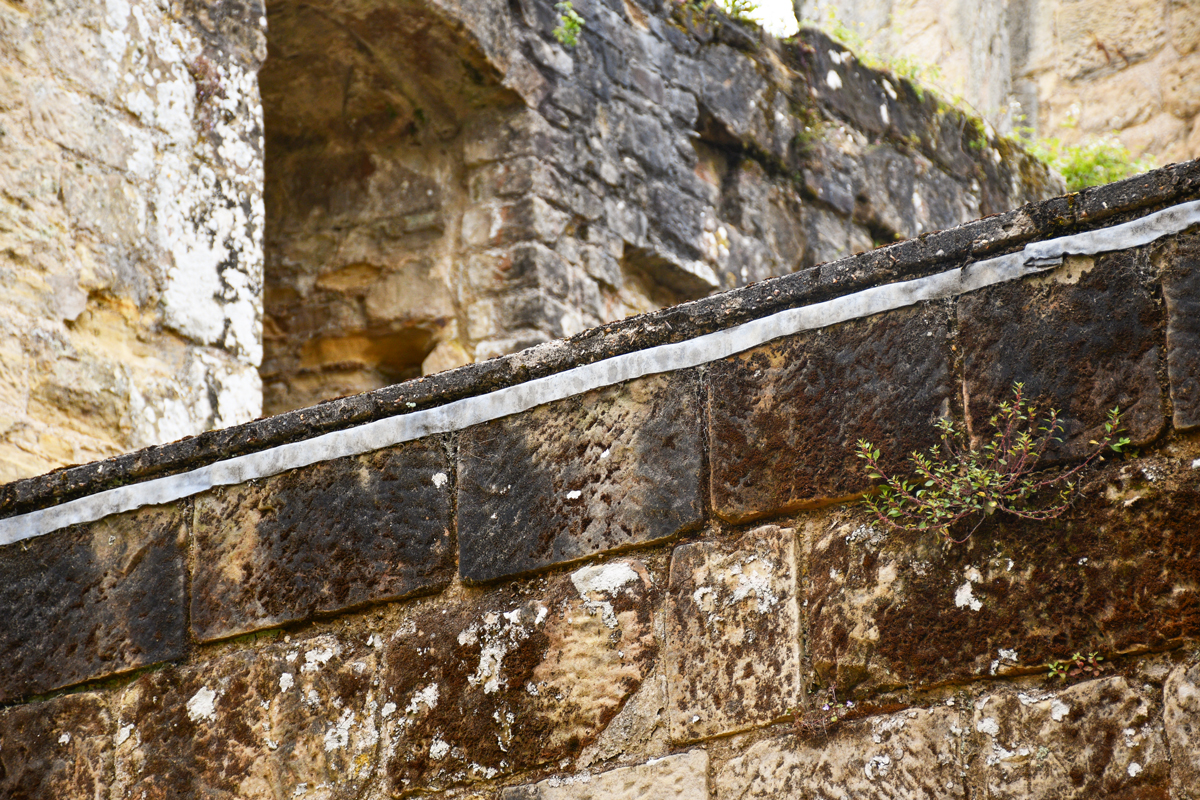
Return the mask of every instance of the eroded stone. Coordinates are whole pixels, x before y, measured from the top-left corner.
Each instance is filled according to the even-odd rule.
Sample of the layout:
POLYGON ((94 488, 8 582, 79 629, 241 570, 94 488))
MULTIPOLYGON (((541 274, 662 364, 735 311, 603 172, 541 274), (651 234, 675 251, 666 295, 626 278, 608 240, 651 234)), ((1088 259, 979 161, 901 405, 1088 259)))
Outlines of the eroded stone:
POLYGON ((106 797, 113 778, 112 730, 110 714, 104 698, 97 693, 81 693, 59 697, 48 701, 12 707, 0 713, 0 795, 11 800, 93 800, 106 797))
POLYGON ((500 796, 502 800, 706 800, 709 796, 707 781, 708 755, 704 750, 696 749, 683 754, 665 757, 642 765, 621 768, 593 775, 577 775, 564 778, 552 778, 536 784, 505 789, 500 796))
POLYGON ((685 371, 647 377, 535 408, 530 411, 471 428, 461 435, 459 453, 458 529, 461 576, 473 582, 509 576, 619 548, 662 540, 700 524, 703 513, 701 492, 702 454, 696 374, 685 371))
POLYGON ((1163 273, 1163 293, 1167 309, 1166 348, 1174 426, 1180 430, 1200 426, 1200 237, 1194 235, 1180 235, 1170 266, 1163 273))
POLYGON ((373 636, 369 642, 352 642, 329 633, 293 643, 282 642, 225 656, 206 663, 148 673, 123 692, 116 704, 116 779, 114 797, 159 799, 205 797, 247 800, 274 800, 279 797, 353 798, 359 796, 377 769, 380 715, 377 663, 382 640, 373 636))
POLYGON ((896 468, 913 449, 923 449, 936 440, 933 420, 946 413, 952 389, 947 313, 943 308, 931 305, 896 311, 782 339, 709 366, 710 448, 713 510, 726 520, 739 521, 795 508, 826 498, 840 497, 865 488, 868 482, 854 452, 857 439, 866 438, 887 454, 886 468, 896 468))
POLYGON ((0 627, 0 651, 6 654, 5 668, 0 673, 0 700, 10 700, 116 674, 137 667, 183 656, 187 644, 185 624, 185 556, 188 504, 139 509, 0 548, 0 605, 6 619, 0 627))
POLYGON ((372 602, 379 602, 435 590, 447 584, 453 575, 450 463, 440 438, 418 440, 362 456, 329 461, 256 482, 212 490, 196 499, 196 566, 192 587, 192 631, 201 640, 221 638, 372 602))
POLYGON ((659 648, 650 622, 654 592, 649 574, 639 562, 622 560, 583 568, 534 588, 497 590, 460 603, 446 613, 436 608, 420 613, 392 636, 387 653, 384 727, 389 755, 388 777, 395 793, 424 788, 435 790, 503 774, 552 760, 574 757, 601 732, 647 675, 659 648))
POLYGON ((668 688, 668 712, 670 736, 677 741, 693 740, 745 729, 781 718, 798 704, 800 659, 795 530, 769 526, 753 530, 732 544, 710 541, 678 546, 673 554, 669 581, 665 662, 668 688))
POLYGON ((1171 782, 1177 795, 1183 797, 1200 785, 1200 665, 1179 665, 1171 671, 1164 688, 1163 723, 1170 751, 1171 771, 1171 782))
POLYGON ((745 753, 716 768, 713 781, 717 800, 807 800, 818 797, 830 800, 870 800, 888 798, 967 798, 962 776, 964 728, 956 708, 935 708, 910 710, 845 724, 827 740, 809 742, 790 736, 764 740, 749 747, 745 753))

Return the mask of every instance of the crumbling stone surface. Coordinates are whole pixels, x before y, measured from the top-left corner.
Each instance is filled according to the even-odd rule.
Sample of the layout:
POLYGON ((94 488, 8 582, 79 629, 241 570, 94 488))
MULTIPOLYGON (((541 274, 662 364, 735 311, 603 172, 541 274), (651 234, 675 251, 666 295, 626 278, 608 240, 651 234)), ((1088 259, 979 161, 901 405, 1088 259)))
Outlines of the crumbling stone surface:
POLYGON ((6 655, 5 669, 0 673, 0 702, 11 700, 125 672, 136 667, 180 657, 186 652, 185 591, 188 503, 142 509, 0 548, 0 605, 6 619, 0 629, 0 648, 6 655))
POLYGON ((777 720, 799 705, 800 669, 800 626, 795 530, 768 526, 753 530, 731 543, 701 542, 677 546, 672 556, 668 593, 666 646, 664 655, 668 692, 667 710, 671 739, 683 742, 732 732, 777 720))
POLYGON ((784 338, 709 366, 710 450, 713 510, 722 518, 738 521, 793 509, 823 499, 842 497, 865 488, 868 482, 854 451, 859 438, 873 442, 891 460, 884 466, 893 471, 913 449, 925 449, 936 440, 935 419, 946 413, 953 389, 948 315, 945 307, 930 304, 784 338))
POLYGON ((454 575, 449 457, 440 438, 434 437, 355 457, 337 459, 253 483, 213 490, 195 499, 195 564, 191 586, 191 630, 199 640, 218 639, 358 606, 430 592, 446 585, 454 575))
POLYGON ((113 778, 113 728, 107 701, 102 694, 89 692, 63 696, 47 701, 15 706, 0 712, 0 794, 11 800, 41 800, 46 797, 67 800, 94 800, 107 797, 113 778))
POLYGON ((384 684, 385 719, 383 729, 388 754, 387 777, 394 792, 443 788, 490 778, 556 760, 568 763, 603 730, 647 676, 660 648, 650 619, 656 596, 649 573, 638 561, 618 560, 583 568, 523 590, 497 589, 465 602, 416 614, 387 644, 384 684))
POLYGON ((1107 410, 1121 408, 1123 429, 1136 446, 1157 438, 1164 425, 1164 403, 1157 375, 1163 356, 1163 313, 1156 299, 1149 253, 1142 249, 1089 257, 1069 258, 1065 264, 1043 280, 1006 283, 958 299, 959 334, 964 360, 964 392, 970 430, 974 436, 991 436, 987 421, 999 403, 1010 398, 1013 383, 1023 381, 1028 398, 1040 401, 1040 409, 1061 409, 1062 443, 1050 449, 1050 457, 1081 458, 1095 449, 1088 442, 1102 437, 1107 410))
POLYGON ((1170 397, 1173 408, 1173 424, 1177 429, 1184 430, 1200 426, 1200 237, 1193 233, 1181 235, 1176 239, 1176 247, 1167 257, 1170 261, 1162 276, 1163 293, 1167 310, 1166 341, 1167 366, 1170 383, 1170 397))
POLYGON ((669 756, 647 764, 622 768, 598 774, 574 776, 563 779, 550 779, 537 784, 506 789, 499 795, 502 800, 706 800, 709 796, 707 781, 709 755, 703 750, 697 749, 678 755, 669 756))
POLYGON ((964 798, 968 796, 963 780, 965 728, 958 709, 946 708, 913 709, 845 724, 827 739, 807 741, 792 735, 761 741, 746 748, 745 752, 716 767, 713 781, 716 800, 801 800, 815 796, 840 800, 873 800, 877 798, 964 798))
POLYGON ((703 461, 698 381, 692 370, 643 378, 561 401, 468 429, 459 438, 458 536, 460 574, 469 581, 488 581, 628 546, 659 541, 700 525, 703 518, 701 487, 703 461))
POLYGON ((1177 796, 1185 797, 1194 791, 1200 780, 1200 729, 1197 722, 1200 711, 1200 667, 1194 664, 1182 664, 1172 670, 1165 684, 1163 692, 1163 727, 1169 748, 1170 760, 1171 785, 1177 796))

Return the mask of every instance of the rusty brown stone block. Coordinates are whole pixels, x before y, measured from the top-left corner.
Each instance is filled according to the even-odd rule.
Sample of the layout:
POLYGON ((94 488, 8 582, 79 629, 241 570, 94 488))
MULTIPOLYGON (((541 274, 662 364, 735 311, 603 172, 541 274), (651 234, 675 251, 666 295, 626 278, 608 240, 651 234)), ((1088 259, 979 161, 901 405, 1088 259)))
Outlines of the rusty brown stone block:
POLYGON ((615 549, 662 540, 699 525, 703 519, 700 411, 695 372, 686 371, 647 377, 550 404, 466 430, 460 439, 458 516, 461 575, 469 581, 485 581, 521 573, 615 549))
POLYGON ((437 589, 448 583, 453 574, 450 465, 440 438, 412 442, 359 457, 333 460, 256 482, 212 491, 196 499, 196 567, 192 585, 192 630, 199 640, 212 640, 364 604, 395 599, 437 589))
POLYGON ((968 421, 973 436, 989 436, 987 421, 1001 401, 1010 399, 1013 382, 1024 382, 1029 398, 1039 401, 1043 411, 1051 407, 1062 410, 1063 443, 1050 451, 1054 458, 1080 458, 1092 449, 1088 442, 1099 437, 1108 410, 1118 406, 1122 409, 1122 425, 1134 444, 1143 444, 1157 437, 1164 426, 1164 404, 1157 377, 1163 350, 1163 314, 1154 297, 1147 252, 1129 251, 1093 257, 1068 259, 1066 264, 1045 277, 997 285, 958 299, 960 341, 964 351, 964 374, 968 421))
POLYGON ((377 771, 380 706, 376 679, 380 638, 369 643, 326 634, 290 643, 282 642, 219 657, 205 663, 148 673, 128 687, 114 704, 116 753, 113 797, 134 797, 152 800, 203 798, 262 800, 296 796, 321 786, 328 798, 357 798, 377 771))
POLYGON ((387 772, 393 794, 423 788, 435 790, 501 775, 554 760, 573 758, 603 730, 649 673, 659 649, 650 620, 655 595, 649 574, 639 562, 623 560, 583 568, 545 583, 496 590, 445 609, 433 607, 417 615, 391 639, 386 656, 384 735, 390 755, 387 772))
POLYGON ((809 654, 817 674, 865 694, 885 686, 929 684, 984 675, 1044 671, 1044 665, 1079 651, 1107 655, 1160 648, 1200 632, 1200 470, 1191 469, 1189 460, 1147 459, 1112 464, 1085 486, 1085 492, 1060 519, 1042 522, 997 518, 982 525, 965 544, 947 547, 934 535, 885 533, 863 512, 840 512, 815 517, 809 524, 808 586, 809 654))
POLYGON ((726 520, 742 521, 861 491, 869 484, 853 451, 857 440, 863 437, 878 446, 889 458, 888 467, 897 467, 911 450, 925 448, 936 441, 934 419, 947 412, 952 388, 947 312, 931 305, 900 310, 780 340, 711 365, 709 373, 711 488, 714 511, 726 520))
POLYGON ((777 720, 799 705, 800 667, 800 637, 795 530, 771 526, 754 529, 733 543, 703 542, 678 546, 673 554, 670 573, 665 657, 670 735, 675 741, 688 741, 737 731, 777 720))
POLYGON ((148 664, 181 657, 186 650, 185 593, 186 520, 189 504, 141 509, 0 548, 0 652, 7 654, 5 667, 0 673, 0 702, 108 676, 148 664))
POLYGON ((106 797, 113 778, 112 728, 110 715, 105 700, 96 693, 81 693, 59 697, 48 701, 12 707, 0 713, 0 795, 9 800, 93 800, 106 797))
POLYGON ((1171 255, 1171 263, 1163 274, 1163 292, 1167 308, 1166 346, 1174 426, 1180 430, 1200 426, 1200 235, 1180 235, 1175 251, 1171 255))

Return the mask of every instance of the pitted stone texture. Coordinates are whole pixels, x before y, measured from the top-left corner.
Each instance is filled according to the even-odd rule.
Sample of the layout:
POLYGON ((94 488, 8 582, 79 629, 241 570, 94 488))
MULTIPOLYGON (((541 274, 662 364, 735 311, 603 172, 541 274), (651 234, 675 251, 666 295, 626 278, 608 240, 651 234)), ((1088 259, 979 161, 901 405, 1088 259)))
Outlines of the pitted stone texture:
POLYGON ((1200 426, 1200 235, 1192 234, 1179 236, 1170 266, 1165 270, 1162 278, 1163 292, 1167 309, 1166 347, 1174 426, 1180 430, 1200 426))
POLYGON ((1077 684, 1061 691, 1002 692, 977 700, 970 731, 978 738, 978 748, 970 766, 972 795, 999 800, 1067 800, 1104 797, 1155 798, 1168 796, 1168 755, 1160 721, 1156 718, 1154 702, 1120 676, 1077 684))
POLYGON ((713 510, 730 521, 740 521, 859 491, 868 484, 854 450, 857 439, 867 438, 889 457, 885 468, 898 468, 907 453, 936 442, 934 420, 945 413, 952 391, 948 317, 944 307, 929 305, 896 311, 790 337, 711 365, 709 374, 710 440, 713 510))
POLYGON ((593 775, 577 775, 564 778, 552 778, 533 785, 509 788, 501 792, 500 800, 705 800, 709 797, 707 781, 708 755, 704 750, 693 750, 683 754, 666 757, 641 765, 621 768, 593 775))
POLYGON ((211 491, 196 500, 196 564, 192 587, 192 631, 201 641, 225 637, 368 603, 390 600, 440 588, 453 577, 450 463, 440 438, 415 441, 370 454, 321 463, 256 482, 211 491))
POLYGON ((185 590, 186 517, 191 508, 186 504, 141 509, 0 548, 0 652, 6 653, 4 669, 0 673, 0 702, 119 673, 144 665, 180 657, 186 651, 185 590))
POLYGON ((1040 409, 1054 408, 1062 410, 1062 444, 1050 448, 1053 457, 1078 458, 1095 449, 1087 443, 1102 436, 1107 410, 1120 406, 1122 426, 1135 445, 1153 440, 1164 426, 1164 404, 1157 376, 1162 356, 1163 314, 1155 300, 1148 252, 1129 251, 1093 257, 1068 258, 1064 265, 1047 276, 999 285, 959 298, 959 334, 964 357, 965 389, 969 427, 974 436, 991 436, 987 421, 1000 402, 1010 399, 1014 382, 1024 382, 1027 397, 1040 403, 1040 409))
POLYGON ((1200 470, 1191 469, 1190 460, 1144 459, 1111 464, 1090 480, 1086 491, 1060 519, 1043 522, 994 519, 981 526, 965 544, 945 548, 936 536, 886 535, 865 512, 834 512, 812 516, 807 535, 809 654, 817 674, 864 693, 888 686, 924 684, 1032 669, 1077 652, 1123 653, 1160 648, 1200 633, 1200 571, 1194 554, 1200 549, 1200 470))
POLYGON ((768 526, 752 530, 734 543, 702 542, 678 546, 673 554, 669 582, 665 660, 668 688, 668 717, 671 738, 677 741, 696 740, 775 721, 797 706, 800 677, 799 618, 795 530, 768 526))
POLYGON ((1170 674, 1164 688, 1163 723, 1170 751, 1171 767, 1171 782, 1177 797, 1186 797, 1200 786, 1200 665, 1184 664, 1176 667, 1170 674))
POLYGON ((962 776, 964 725, 953 708, 915 709, 846 724, 826 741, 809 742, 790 736, 761 741, 714 770, 715 800, 808 800, 819 797, 828 800, 880 800, 896 798, 967 798, 962 776))
POLYGON ((650 576, 639 562, 622 560, 586 567, 544 583, 489 592, 457 604, 448 614, 434 607, 417 614, 391 637, 386 659, 384 730, 390 787, 396 794, 422 788, 437 790, 492 777, 554 760, 570 760, 596 738, 648 675, 658 649, 650 619, 654 595, 650 576))
POLYGON ((220 800, 274 800, 281 797, 358 798, 376 771, 379 717, 377 656, 383 640, 373 636, 369 642, 353 642, 328 633, 307 639, 246 650, 184 668, 171 668, 142 676, 120 695, 115 705, 116 781, 112 797, 156 800, 205 797, 220 800))
POLYGON ((110 715, 103 696, 93 693, 81 693, 59 697, 48 701, 12 707, 0 713, 0 795, 9 800, 101 800, 107 797, 113 779, 112 728, 110 715))
POLYGON ((509 576, 619 548, 660 541, 702 523, 702 445, 696 373, 685 371, 646 377, 543 406, 464 431, 459 443, 458 531, 461 575, 472 582, 509 576))

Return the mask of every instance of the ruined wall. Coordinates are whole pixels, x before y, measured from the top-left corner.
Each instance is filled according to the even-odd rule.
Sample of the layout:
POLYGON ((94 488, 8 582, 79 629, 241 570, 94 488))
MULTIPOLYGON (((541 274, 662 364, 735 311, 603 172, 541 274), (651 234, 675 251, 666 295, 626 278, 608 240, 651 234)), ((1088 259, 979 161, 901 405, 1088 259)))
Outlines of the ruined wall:
POLYGON ((1114 133, 1134 155, 1149 154, 1160 164, 1200 157, 1200 6, 1193 0, 1103 0, 1094 3, 1069 0, 964 0, 952 4, 885 0, 797 0, 798 15, 811 22, 827 23, 829 9, 871 42, 871 49, 887 55, 906 57, 937 65, 943 74, 939 83, 958 93, 1003 132, 1018 124, 1030 125, 1042 136, 1056 136, 1071 144, 1086 136, 1114 133))
POLYGON ((0 649, 0 793, 12 798, 387 797, 434 793, 443 798, 1134 797, 1192 798, 1200 755, 1195 735, 1200 531, 1200 164, 1196 162, 872 251, 486 362, 171 445, 0 487, 0 649), (1110 407, 1119 404, 1138 453, 1087 473, 1080 498, 1062 519, 1037 525, 997 518, 960 547, 882 530, 850 499, 868 486, 851 450, 860 436, 878 443, 894 469, 902 452, 934 442, 936 418, 947 415, 976 431, 1016 378, 1065 413, 1064 459, 1076 458, 1110 407), (1046 666, 1077 651, 1101 653, 1102 672, 1055 680, 1046 666))
POLYGON ((716 15, 697 14, 676 3, 579 1, 573 5, 586 22, 576 47, 563 46, 551 35, 559 20, 550 0, 463 3, 363 1, 351 4, 268 3, 270 54, 262 73, 266 129, 266 250, 265 409, 274 413, 506 353, 625 317, 792 271, 1052 195, 1060 188, 1037 164, 1002 141, 973 148, 974 128, 906 85, 864 69, 818 33, 783 46, 716 15))
POLYGON ((16 0, 0 4, 0 331, 0 480, 10 480, 253 419, 260 414, 262 177, 261 111, 255 74, 265 54, 262 13, 248 6, 130 2, 87 3, 16 0))

